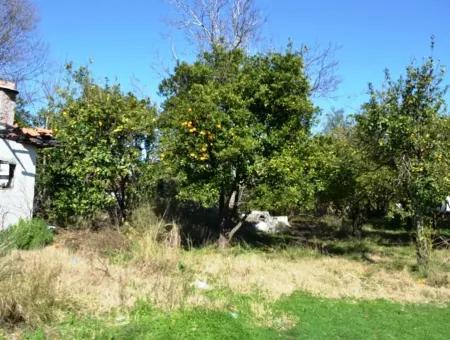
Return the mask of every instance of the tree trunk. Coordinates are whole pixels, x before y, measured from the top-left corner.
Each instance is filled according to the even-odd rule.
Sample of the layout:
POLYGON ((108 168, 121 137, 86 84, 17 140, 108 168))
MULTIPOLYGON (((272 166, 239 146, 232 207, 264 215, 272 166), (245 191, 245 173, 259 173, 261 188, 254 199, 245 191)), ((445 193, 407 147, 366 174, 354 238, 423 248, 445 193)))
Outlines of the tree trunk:
POLYGON ((226 224, 227 216, 226 218, 228 206, 226 204, 226 196, 225 189, 222 185, 220 192, 219 201, 219 209, 218 224, 219 234, 218 245, 220 248, 224 248, 228 246, 228 243, 226 235, 226 224))
POLYGON ((118 193, 116 194, 117 210, 118 226, 122 226, 125 221, 127 216, 126 211, 126 196, 125 183, 125 179, 122 179, 119 184, 118 193))
POLYGON ((431 231, 431 226, 428 220, 419 214, 414 217, 414 222, 416 230, 416 248, 417 262, 419 270, 426 273, 428 269, 429 262, 431 255, 432 246, 431 231))
POLYGON ((352 221, 352 234, 354 237, 361 238, 362 234, 362 229, 364 222, 364 220, 363 213, 359 210, 354 213, 352 221))
POLYGON ((249 214, 245 214, 236 225, 232 228, 230 232, 226 234, 225 233, 221 233, 219 237, 218 244, 219 248, 225 248, 229 246, 230 245, 233 238, 236 233, 242 226, 248 215, 249 214))
POLYGON ((219 209, 218 220, 219 232, 222 232, 222 228, 224 223, 225 209, 225 190, 222 185, 220 192, 219 201, 219 209))
POLYGON ((236 177, 231 186, 231 190, 227 191, 223 185, 220 192, 219 203, 219 232, 218 247, 223 248, 228 247, 234 234, 239 230, 242 224, 242 220, 236 225, 228 232, 231 225, 233 221, 237 215, 237 201, 239 198, 239 192, 238 181, 236 177), (232 199, 235 194, 233 204, 231 204, 232 199))
POLYGON ((231 224, 233 217, 233 212, 231 208, 230 207, 230 202, 234 191, 228 192, 223 186, 220 193, 219 202, 219 232, 224 235, 226 231, 227 231, 231 224))

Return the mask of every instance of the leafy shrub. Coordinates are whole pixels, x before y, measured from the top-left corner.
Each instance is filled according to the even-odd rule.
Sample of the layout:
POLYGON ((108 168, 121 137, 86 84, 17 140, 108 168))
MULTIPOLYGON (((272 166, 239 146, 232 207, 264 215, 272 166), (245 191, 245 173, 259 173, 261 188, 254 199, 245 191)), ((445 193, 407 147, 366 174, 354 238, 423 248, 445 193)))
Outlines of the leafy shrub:
POLYGON ((45 246, 53 241, 53 234, 44 221, 40 219, 35 219, 27 220, 21 219, 18 223, 10 227, 6 230, 0 233, 0 243, 3 247, 1 248, 13 248, 26 250, 40 248, 45 246))

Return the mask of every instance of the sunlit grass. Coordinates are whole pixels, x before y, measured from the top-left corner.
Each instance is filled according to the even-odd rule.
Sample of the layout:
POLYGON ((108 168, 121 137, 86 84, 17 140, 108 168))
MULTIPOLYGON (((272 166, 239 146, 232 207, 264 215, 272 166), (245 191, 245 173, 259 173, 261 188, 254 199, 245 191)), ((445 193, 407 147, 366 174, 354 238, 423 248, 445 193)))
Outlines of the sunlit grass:
POLYGON ((276 338, 287 339, 446 339, 450 331, 450 307, 439 307, 432 305, 397 304, 381 300, 371 301, 343 299, 329 299, 316 297, 299 293, 295 293, 276 302, 263 304, 257 301, 254 296, 227 295, 228 304, 220 310, 215 310, 200 308, 182 309, 166 313, 161 311, 141 300, 127 316, 117 314, 103 319, 88 317, 70 320, 51 329, 28 332, 27 339, 41 339, 49 335, 58 339, 128 339, 132 338, 141 339, 272 339, 276 338))
MULTIPOLYGON (((144 214, 125 230, 75 231, 59 233, 54 244, 43 249, 28 251, 14 251, 4 256, 1 260, 12 265, 3 267, 1 273, 10 279, 0 283, 3 299, 1 322, 8 335, 27 332, 36 338, 45 333, 48 338, 119 337, 129 332, 138 336, 169 338, 171 329, 173 337, 188 337, 188 330, 197 329, 193 333, 208 339, 204 332, 215 320, 221 325, 213 335, 231 334, 237 337, 256 336, 262 337, 311 335, 315 327, 326 327, 315 323, 313 316, 316 312, 325 320, 326 310, 338 306, 348 311, 347 318, 359 318, 361 332, 377 330, 375 323, 360 318, 366 309, 370 310, 368 316, 378 318, 378 322, 389 324, 391 316, 399 322, 409 322, 408 314, 441 318, 450 300, 450 249, 436 249, 428 277, 424 277, 414 270, 415 254, 413 244, 384 244, 376 237, 335 239, 318 246, 312 242, 302 245, 275 244, 262 247, 244 243, 225 249, 220 249, 212 245, 199 248, 181 248, 173 225, 144 214), (405 315, 392 316, 407 305, 405 315), (17 314, 16 320, 6 314, 10 309, 17 314), (411 303, 431 305, 416 308, 411 303), (385 320, 381 316, 382 310, 387 313, 385 320), (37 332, 29 330, 37 327, 42 329, 37 332)), ((329 321, 338 331, 333 335, 331 326, 322 336, 355 336, 360 333, 347 333, 339 315, 329 315, 329 321)), ((400 334, 399 328, 394 324, 392 334, 400 334)))

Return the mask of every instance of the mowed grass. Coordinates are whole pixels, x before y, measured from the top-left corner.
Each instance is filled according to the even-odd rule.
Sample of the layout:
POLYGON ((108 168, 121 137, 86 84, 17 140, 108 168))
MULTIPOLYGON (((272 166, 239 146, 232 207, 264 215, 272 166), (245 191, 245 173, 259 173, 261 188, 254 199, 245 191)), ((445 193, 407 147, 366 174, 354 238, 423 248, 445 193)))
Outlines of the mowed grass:
MULTIPOLYGON (((162 312, 145 303, 140 303, 127 318, 119 315, 107 320, 97 319, 74 319, 60 325, 49 333, 39 330, 25 337, 31 339, 43 339, 48 337, 66 339, 277 339, 448 339, 450 335, 450 307, 418 304, 396 304, 384 300, 360 301, 345 299, 327 299, 299 293, 295 293, 278 301, 270 306, 270 315, 291 320, 289 327, 280 327, 276 324, 264 325, 258 316, 248 314, 249 304, 248 298, 242 297, 240 302, 232 310, 214 311, 199 308, 175 311, 168 313, 162 312)), ((235 297, 235 302, 240 299, 235 297)))

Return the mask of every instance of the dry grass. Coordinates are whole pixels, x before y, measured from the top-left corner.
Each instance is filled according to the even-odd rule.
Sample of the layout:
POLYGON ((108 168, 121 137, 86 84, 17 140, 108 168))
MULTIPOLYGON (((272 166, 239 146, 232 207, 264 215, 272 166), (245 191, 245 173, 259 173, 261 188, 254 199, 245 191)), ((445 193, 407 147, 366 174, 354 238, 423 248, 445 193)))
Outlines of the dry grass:
POLYGON ((11 326, 23 323, 31 327, 35 327, 59 318, 63 312, 73 308, 74 304, 66 295, 67 291, 58 286, 57 281, 60 274, 59 267, 46 265, 39 260, 31 259, 24 259, 21 253, 14 253, 0 261, 0 324, 11 326))
POLYGON ((307 257, 296 260, 251 253, 231 256, 226 253, 215 252, 203 256, 191 257, 191 263, 197 275, 217 282, 221 285, 239 293, 250 293, 256 290, 261 292, 269 299, 277 299, 284 295, 288 295, 297 290, 302 290, 320 296, 336 298, 346 297, 366 299, 385 299, 402 302, 432 302, 441 303, 450 301, 450 285, 439 287, 428 285, 425 280, 417 279, 405 269, 397 272, 387 271, 381 267, 365 263, 339 258, 322 257, 318 258, 307 257))
POLYGON ((86 256, 82 253, 78 253, 63 247, 53 246, 40 250, 19 253, 25 264, 35 261, 36 265, 53 272, 59 270, 55 281, 56 291, 64 291, 66 298, 77 302, 80 312, 100 314, 119 308, 128 308, 133 306, 138 299, 145 299, 162 308, 174 308, 180 306, 186 298, 187 288, 182 276, 175 273, 175 269, 169 268, 171 264, 157 265, 140 263, 131 263, 127 265, 119 265, 110 263, 108 259, 97 256, 86 256))
MULTIPOLYGON (((440 277, 424 279, 417 278, 405 268, 401 270, 386 270, 383 266, 336 257, 316 256, 283 253, 241 252, 237 254, 233 249, 219 250, 214 248, 186 251, 176 246, 176 225, 168 232, 162 222, 146 230, 131 230, 125 234, 110 230, 103 233, 84 231, 60 234, 54 245, 39 250, 27 251, 15 251, 3 257, 0 267, 0 320, 11 323, 24 322, 29 325, 35 326, 57 318, 62 311, 71 310, 81 314, 99 315, 116 310, 129 310, 139 300, 145 300, 162 309, 169 310, 184 307, 202 306, 207 308, 222 309, 227 305, 227 297, 222 295, 212 297, 207 290, 196 288, 194 282, 198 280, 206 281, 212 291, 231 291, 244 294, 260 293, 261 300, 251 304, 250 309, 257 322, 273 328, 289 329, 296 322, 288 315, 272 315, 270 310, 264 307, 266 303, 300 290, 320 296, 338 298, 345 297, 367 299, 387 299, 400 302, 421 302, 450 303, 450 284, 440 277), (118 261, 110 253, 125 254, 126 260, 118 261), (101 248, 109 248, 106 253, 101 248)), ((436 257, 440 262, 449 258, 450 250, 436 251, 436 257)))
POLYGON ((112 254, 124 251, 130 248, 130 243, 123 233, 120 232, 116 229, 110 228, 106 228, 100 231, 92 231, 88 229, 84 229, 77 231, 69 231, 61 230, 58 239, 58 244, 62 245, 68 249, 74 252, 84 253, 86 255, 93 254, 104 256, 112 255, 112 254))

